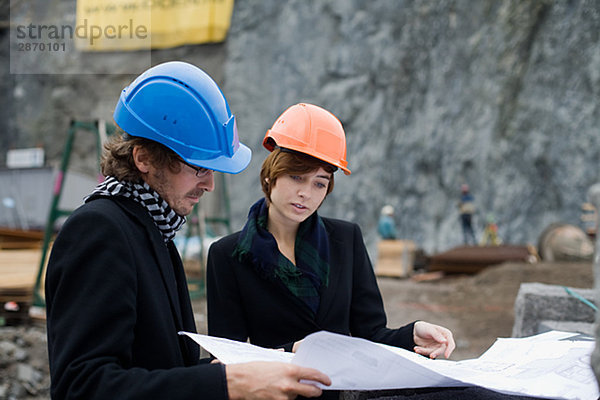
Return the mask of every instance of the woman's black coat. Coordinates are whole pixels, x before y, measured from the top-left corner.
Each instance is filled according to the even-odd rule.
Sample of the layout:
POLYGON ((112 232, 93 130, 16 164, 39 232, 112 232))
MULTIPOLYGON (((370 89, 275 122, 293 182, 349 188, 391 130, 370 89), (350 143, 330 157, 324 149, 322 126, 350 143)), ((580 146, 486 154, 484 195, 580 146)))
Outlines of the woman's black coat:
POLYGON ((398 329, 388 329, 383 303, 372 267, 358 225, 340 220, 323 218, 329 239, 330 263, 329 286, 321 292, 320 305, 316 315, 300 300, 281 285, 277 285, 259 275, 249 261, 242 262, 231 256, 240 232, 228 236, 212 244, 208 256, 207 279, 208 330, 210 335, 245 341, 249 338, 252 344, 272 348, 283 347, 290 351, 293 342, 300 340, 311 333, 323 330, 365 338, 369 340, 412 350, 414 346, 413 335, 413 323, 398 329))

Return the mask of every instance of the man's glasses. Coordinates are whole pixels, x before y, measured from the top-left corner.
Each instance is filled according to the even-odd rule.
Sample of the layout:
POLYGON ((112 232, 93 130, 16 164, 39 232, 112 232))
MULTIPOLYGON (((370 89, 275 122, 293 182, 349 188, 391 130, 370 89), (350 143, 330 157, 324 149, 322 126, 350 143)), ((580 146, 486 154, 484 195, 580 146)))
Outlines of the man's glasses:
POLYGON ((195 171, 195 176, 198 177, 204 177, 209 174, 212 170, 206 168, 193 166, 186 162, 180 159, 179 161, 183 164, 192 169, 195 171))

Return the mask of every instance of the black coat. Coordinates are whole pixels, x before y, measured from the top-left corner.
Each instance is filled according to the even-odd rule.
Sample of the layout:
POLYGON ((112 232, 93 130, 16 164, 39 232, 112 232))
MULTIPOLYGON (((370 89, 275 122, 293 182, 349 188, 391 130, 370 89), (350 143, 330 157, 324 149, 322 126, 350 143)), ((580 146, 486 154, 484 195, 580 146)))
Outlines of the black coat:
POLYGON ((259 275, 249 261, 242 262, 231 256, 240 232, 228 236, 212 244, 208 254, 207 283, 208 330, 210 335, 245 341, 249 338, 252 344, 272 348, 283 347, 290 350, 293 343, 312 333, 322 330, 349 335, 412 350, 414 346, 413 335, 413 323, 398 329, 388 329, 383 303, 359 227, 355 224, 333 219, 323 218, 329 239, 330 261, 329 286, 321 292, 319 308, 315 317, 304 303, 283 286, 275 284, 259 275))
POLYGON ((122 198, 101 198, 89 202, 74 212, 65 223, 55 241, 47 269, 46 286, 48 341, 52 397, 58 399, 227 399, 224 366, 199 363, 199 347, 191 341, 177 334, 181 330, 196 332, 182 261, 173 243, 165 244, 159 231, 145 209, 133 200, 122 198))

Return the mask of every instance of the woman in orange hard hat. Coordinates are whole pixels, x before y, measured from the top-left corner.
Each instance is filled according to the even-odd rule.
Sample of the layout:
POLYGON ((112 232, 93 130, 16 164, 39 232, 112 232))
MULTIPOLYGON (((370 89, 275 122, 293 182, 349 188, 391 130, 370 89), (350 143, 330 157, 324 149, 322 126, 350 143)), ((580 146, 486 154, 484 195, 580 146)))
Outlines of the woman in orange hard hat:
POLYGON ((345 133, 339 120, 327 110, 311 104, 297 104, 286 110, 267 132, 262 145, 271 152, 262 164, 260 178, 264 197, 251 206, 244 229, 215 242, 209 250, 207 276, 208 330, 210 335, 245 341, 264 347, 281 348, 291 352, 306 335, 322 330, 346 334, 412 350, 432 358, 442 356, 449 357, 455 346, 451 332, 446 328, 420 321, 395 329, 388 329, 382 300, 359 226, 353 223, 319 216, 317 210, 334 186, 334 172, 339 169, 350 175, 347 162, 345 133))

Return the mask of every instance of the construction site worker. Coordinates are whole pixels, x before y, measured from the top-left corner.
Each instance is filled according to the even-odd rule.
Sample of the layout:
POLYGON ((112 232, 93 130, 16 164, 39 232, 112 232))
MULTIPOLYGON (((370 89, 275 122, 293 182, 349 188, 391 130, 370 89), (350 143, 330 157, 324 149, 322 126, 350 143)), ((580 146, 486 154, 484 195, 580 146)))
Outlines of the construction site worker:
POLYGON ((495 221, 495 218, 493 214, 488 214, 486 218, 486 225, 482 237, 480 244, 482 246, 490 245, 493 246, 498 246, 502 244, 502 241, 498 234, 498 227, 495 221))
POLYGON ((477 244, 472 224, 473 218, 475 211, 474 197, 471 195, 468 184, 461 184, 461 196, 458 205, 463 236, 463 242, 466 246, 470 244, 475 245, 477 244))
POLYGON ((582 222, 582 228, 591 239, 594 239, 596 235, 597 213, 596 207, 592 203, 584 202, 581 207, 581 214, 580 218, 582 222))
POLYGON ((353 223, 319 216, 317 210, 334 186, 334 172, 340 168, 348 176, 345 133, 340 121, 329 111, 311 104, 295 104, 280 115, 264 138, 263 145, 271 152, 261 165, 260 180, 264 196, 250 208, 247 221, 242 231, 227 236, 212 244, 209 250, 207 269, 207 302, 209 335, 250 342, 256 345, 293 351, 306 335, 322 330, 350 335, 415 351, 429 357, 450 356, 455 346, 451 332, 446 328, 420 321, 395 329, 388 328, 382 299, 359 226, 353 223))
POLYGON ((381 210, 381 214, 378 223, 378 233, 381 239, 388 240, 395 240, 397 237, 397 232, 395 222, 393 218, 394 214, 394 210, 393 206, 389 205, 385 205, 381 210))
POLYGON ((199 362, 199 346, 178 334, 178 330, 196 332, 195 323, 181 259, 172 240, 202 195, 214 189, 213 170, 235 174, 246 168, 251 158, 251 150, 239 142, 235 119, 221 91, 213 80, 199 68, 183 62, 168 62, 148 69, 121 92, 113 117, 122 132, 106 145, 101 167, 106 178, 68 219, 57 236, 47 268, 46 289, 49 362, 51 375, 51 396, 55 399, 193 399, 292 398, 298 395, 313 397, 321 394, 321 390, 306 380, 330 385, 330 378, 315 370, 282 363, 259 362, 231 365, 199 362))

